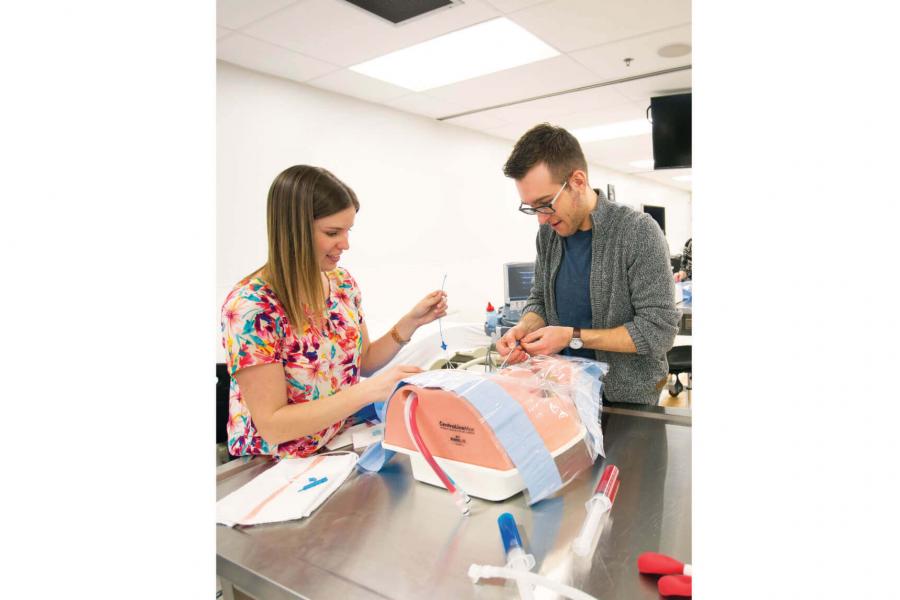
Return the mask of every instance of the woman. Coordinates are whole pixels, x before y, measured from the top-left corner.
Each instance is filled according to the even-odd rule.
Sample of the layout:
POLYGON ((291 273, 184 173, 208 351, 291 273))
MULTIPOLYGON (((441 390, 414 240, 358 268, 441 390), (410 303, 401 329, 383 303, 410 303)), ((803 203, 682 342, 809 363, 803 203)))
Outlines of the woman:
POLYGON ((228 295, 222 309, 222 330, 229 371, 232 377, 229 408, 228 445, 230 455, 263 454, 304 457, 323 447, 346 423, 346 419, 370 403, 386 399, 401 378, 422 371, 415 366, 400 365, 360 382, 360 374, 370 374, 387 364, 418 327, 447 314, 446 294, 435 290, 420 301, 384 337, 370 343, 357 284, 346 270, 337 266, 342 253, 349 248, 349 233, 360 205, 353 191, 325 169, 302 165, 289 168, 276 177, 269 190, 267 207, 268 259, 263 267, 238 283, 228 295))

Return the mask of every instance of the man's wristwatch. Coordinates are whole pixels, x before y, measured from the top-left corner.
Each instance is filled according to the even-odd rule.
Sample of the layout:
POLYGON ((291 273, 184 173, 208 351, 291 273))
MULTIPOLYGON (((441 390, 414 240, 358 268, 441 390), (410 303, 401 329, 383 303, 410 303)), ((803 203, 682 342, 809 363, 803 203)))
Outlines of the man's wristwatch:
POLYGON ((574 327, 572 337, 568 345, 569 348, 576 350, 583 348, 583 341, 580 336, 581 336, 581 331, 579 327, 574 327))

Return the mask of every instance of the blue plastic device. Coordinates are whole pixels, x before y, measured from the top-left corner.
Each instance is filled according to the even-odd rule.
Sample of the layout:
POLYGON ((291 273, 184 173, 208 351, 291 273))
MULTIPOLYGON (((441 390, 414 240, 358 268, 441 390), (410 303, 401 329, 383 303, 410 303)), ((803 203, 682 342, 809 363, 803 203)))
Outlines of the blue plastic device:
POLYGON ((514 518, 509 512, 501 514, 498 518, 498 524, 505 552, 508 555, 513 548, 523 548, 522 543, 518 529, 514 518))

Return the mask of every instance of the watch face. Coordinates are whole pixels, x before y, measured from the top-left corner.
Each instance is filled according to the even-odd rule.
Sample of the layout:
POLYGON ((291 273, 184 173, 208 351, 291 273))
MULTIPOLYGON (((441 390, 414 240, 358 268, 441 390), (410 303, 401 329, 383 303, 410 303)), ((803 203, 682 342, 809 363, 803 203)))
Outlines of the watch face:
POLYGON ((573 349, 581 349, 583 346, 583 340, 580 338, 574 338, 569 342, 569 347, 573 349))

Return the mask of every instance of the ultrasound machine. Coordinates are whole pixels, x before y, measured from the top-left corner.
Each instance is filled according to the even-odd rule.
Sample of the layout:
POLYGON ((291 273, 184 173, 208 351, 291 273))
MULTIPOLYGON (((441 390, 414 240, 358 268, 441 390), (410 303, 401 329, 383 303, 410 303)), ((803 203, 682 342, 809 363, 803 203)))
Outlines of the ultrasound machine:
MULTIPOLYGON (((521 320, 523 310, 534 283, 534 262, 513 262, 503 264, 504 286, 504 304, 499 311, 497 325, 497 335, 502 335, 521 320)), ((486 323, 486 331, 490 336, 495 331, 487 331, 492 326, 486 323)))

